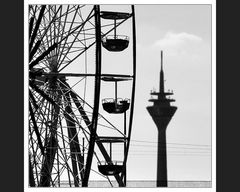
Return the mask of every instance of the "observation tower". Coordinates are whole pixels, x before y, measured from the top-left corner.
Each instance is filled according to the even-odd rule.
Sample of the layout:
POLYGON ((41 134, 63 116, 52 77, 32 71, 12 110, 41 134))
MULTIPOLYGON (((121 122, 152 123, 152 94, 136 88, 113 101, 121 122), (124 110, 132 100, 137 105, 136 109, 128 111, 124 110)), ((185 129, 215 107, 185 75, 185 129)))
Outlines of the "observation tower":
POLYGON ((175 101, 176 100, 170 98, 170 95, 173 95, 173 92, 165 92, 164 87, 164 82, 163 61, 163 53, 161 50, 161 60, 160 79, 160 83, 159 92, 151 91, 150 95, 155 96, 157 96, 157 98, 153 98, 149 99, 150 102, 154 102, 152 106, 148 106, 147 109, 158 129, 158 140, 157 171, 157 187, 167 187, 167 159, 166 138, 166 129, 170 121, 175 113, 177 109, 177 107, 175 106, 171 106, 170 103, 175 101))

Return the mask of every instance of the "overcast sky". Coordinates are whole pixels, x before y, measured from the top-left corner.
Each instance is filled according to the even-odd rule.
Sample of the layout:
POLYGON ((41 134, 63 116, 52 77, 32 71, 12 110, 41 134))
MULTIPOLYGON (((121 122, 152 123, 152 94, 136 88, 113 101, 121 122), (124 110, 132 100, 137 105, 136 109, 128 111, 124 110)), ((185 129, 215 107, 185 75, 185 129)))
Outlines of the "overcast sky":
MULTIPOLYGON (((146 100, 150 97, 149 92, 152 87, 158 88, 159 82, 160 56, 160 50, 163 50, 163 59, 166 84, 165 89, 172 89, 174 92, 173 98, 177 101, 173 104, 178 107, 174 116, 167 129, 167 143, 211 145, 211 5, 140 5, 136 7, 138 58, 138 74, 136 94, 136 103, 133 138, 141 140, 157 141, 157 130, 151 118, 144 107, 151 104, 146 100)), ((211 161, 210 150, 205 150, 207 147, 168 144, 168 180, 210 180, 211 176, 211 161), (196 149, 183 149, 192 147, 196 149)), ((142 163, 151 165, 149 169, 142 170, 148 177, 138 174, 142 177, 151 179, 156 177, 156 155, 143 157, 142 163)), ((155 149, 148 147, 149 151, 155 149)))

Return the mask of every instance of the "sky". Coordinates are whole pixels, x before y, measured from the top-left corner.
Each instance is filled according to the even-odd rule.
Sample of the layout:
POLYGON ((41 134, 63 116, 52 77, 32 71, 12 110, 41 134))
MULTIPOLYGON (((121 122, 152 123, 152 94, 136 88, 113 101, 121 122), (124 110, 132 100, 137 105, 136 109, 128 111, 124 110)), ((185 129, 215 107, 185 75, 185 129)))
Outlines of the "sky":
MULTIPOLYGON (((151 117, 145 108, 153 104, 148 101, 150 98, 150 91, 154 89, 158 91, 159 83, 160 61, 160 51, 163 50, 163 65, 165 81, 165 90, 173 90, 174 93, 172 97, 177 101, 171 104, 178 107, 178 108, 167 128, 167 153, 168 179, 178 181, 195 180, 207 181, 211 180, 211 148, 212 136, 211 95, 212 87, 211 40, 211 5, 177 5, 173 4, 169 5, 162 5, 158 4, 152 5, 148 4, 142 5, 135 5, 137 52, 137 67, 135 101, 132 135, 127 166, 127 176, 128 180, 156 180, 157 156, 157 129, 151 117)), ((132 69, 128 67, 131 56, 130 48, 123 53, 119 54, 110 53, 103 49, 102 52, 102 74, 114 70, 120 73, 130 74, 132 69)), ((100 5, 101 10, 116 10, 126 12, 130 11, 130 5, 100 5)), ((108 97, 113 97, 114 93, 113 86, 111 88, 102 83, 100 99, 108 97)), ((118 32, 120 34, 130 36, 130 43, 129 47, 131 46, 131 23, 126 23, 119 27, 118 32)), ((130 97, 130 91, 127 84, 119 87, 119 96, 123 98, 130 97)), ((106 117, 115 124, 115 119, 108 114, 100 107, 100 113, 106 117)), ((94 167, 97 163, 93 161, 94 167)), ((91 179, 95 179, 93 174, 91 179)))
MULTIPOLYGON (((160 59, 160 51, 163 50, 163 65, 165 77, 165 90, 173 90, 174 94, 172 97, 177 101, 171 104, 178 107, 178 108, 167 128, 168 158, 168 180, 211 180, 211 72, 211 5, 136 5, 135 7, 137 38, 137 69, 136 92, 132 138, 128 161, 128 180, 152 180, 156 179, 156 173, 157 157, 156 153, 157 147, 157 129, 146 109, 146 107, 153 104, 148 101, 152 88, 158 91, 159 83, 160 59)), ((107 6, 101 6, 102 9, 106 8, 114 10, 117 7, 107 6)), ((125 57, 121 57, 120 63, 125 63, 125 57)), ((123 10, 127 7, 122 6, 118 6, 119 10, 123 10)), ((128 31, 124 27, 123 32, 128 31)))

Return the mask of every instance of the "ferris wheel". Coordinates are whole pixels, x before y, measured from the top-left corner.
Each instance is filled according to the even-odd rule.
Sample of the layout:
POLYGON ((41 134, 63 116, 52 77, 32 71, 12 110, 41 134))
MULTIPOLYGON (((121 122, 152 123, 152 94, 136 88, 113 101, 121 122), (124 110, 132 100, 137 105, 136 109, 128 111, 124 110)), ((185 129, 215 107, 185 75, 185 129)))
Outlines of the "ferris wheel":
POLYGON ((122 12, 107 10, 100 10, 100 5, 29 5, 29 123, 28 145, 29 163, 29 187, 60 187, 64 186, 75 187, 89 187, 90 178, 96 175, 105 180, 112 186, 113 180, 120 186, 126 186, 128 153, 130 144, 133 117, 136 73, 136 53, 135 20, 134 5, 130 6, 126 12, 122 12), (112 58, 114 54, 120 55, 126 52, 130 54, 129 61, 125 65, 128 70, 124 71, 125 67, 121 67, 120 74, 117 66, 107 68, 109 60, 108 53, 112 58), (121 83, 128 92, 127 98, 118 98, 121 93, 121 83), (118 34, 123 28, 127 25, 127 34, 118 34), (114 94, 110 95, 111 91, 102 91, 113 89, 114 94), (104 74, 103 67, 108 69, 104 74))

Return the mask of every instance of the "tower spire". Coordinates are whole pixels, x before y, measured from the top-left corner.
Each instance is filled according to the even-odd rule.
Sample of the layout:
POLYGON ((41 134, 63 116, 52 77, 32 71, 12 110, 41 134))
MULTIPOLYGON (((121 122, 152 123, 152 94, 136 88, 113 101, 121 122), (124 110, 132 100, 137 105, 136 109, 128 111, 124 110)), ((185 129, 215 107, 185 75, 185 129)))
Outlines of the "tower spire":
POLYGON ((163 69, 163 51, 161 49, 161 72, 163 69))
POLYGON ((163 64, 163 52, 161 49, 161 62, 160 77, 160 88, 159 92, 162 93, 164 93, 164 79, 163 64))

